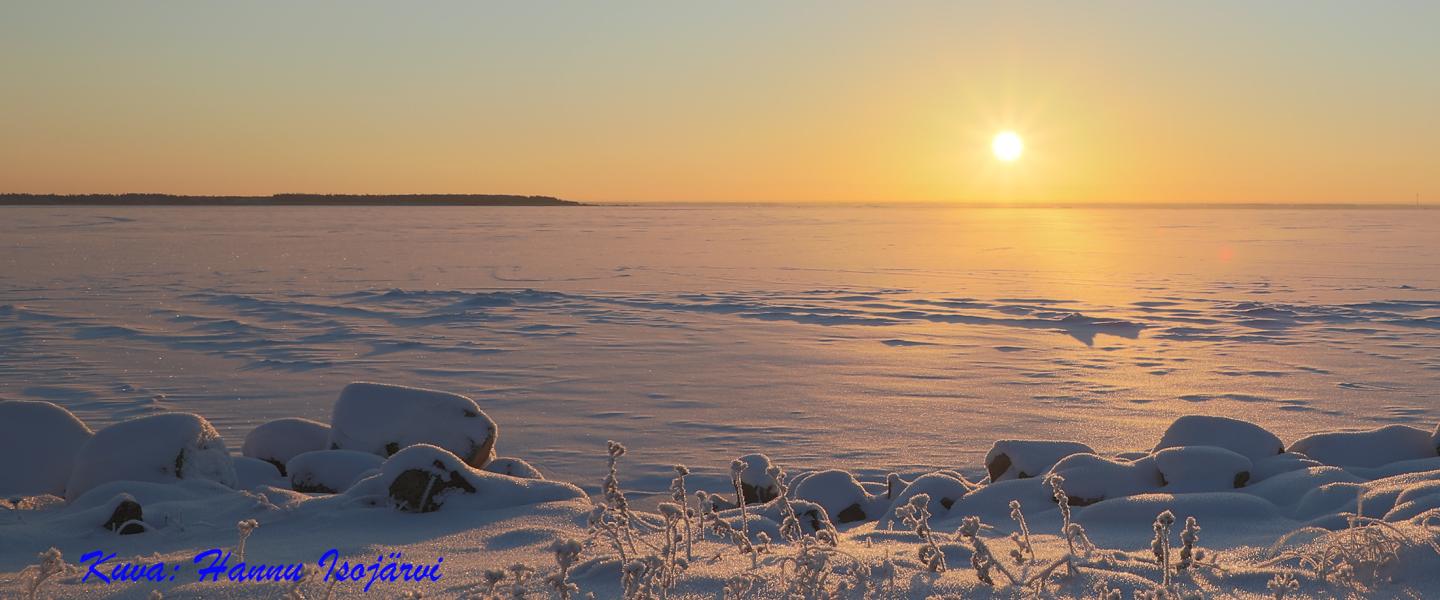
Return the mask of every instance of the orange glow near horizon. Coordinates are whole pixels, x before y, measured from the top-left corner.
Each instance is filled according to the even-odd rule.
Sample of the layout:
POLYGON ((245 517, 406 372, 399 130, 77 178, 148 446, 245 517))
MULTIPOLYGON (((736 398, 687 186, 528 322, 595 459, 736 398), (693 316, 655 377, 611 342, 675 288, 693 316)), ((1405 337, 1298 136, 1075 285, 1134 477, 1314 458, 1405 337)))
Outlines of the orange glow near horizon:
POLYGON ((1117 11, 1078 6, 878 5, 840 0, 819 13, 797 6, 636 5, 619 10, 580 6, 562 12, 527 6, 455 6, 426 12, 396 5, 360 3, 341 12, 317 6, 262 3, 283 15, 245 5, 99 4, 80 10, 47 2, 14 6, 0 25, 0 74, 8 89, 0 98, 0 191, 47 193, 161 192, 186 194, 355 193, 500 193, 552 195, 581 201, 1090 202, 1404 202, 1440 199, 1439 72, 1430 64, 1440 45, 1425 25, 1440 19, 1440 5, 1419 4, 1379 11, 1341 6, 1298 12, 1279 6, 1248 6, 1243 19, 1221 7, 1116 5, 1117 11), (997 162, 992 137, 1006 129, 1023 135, 1023 157, 997 162))

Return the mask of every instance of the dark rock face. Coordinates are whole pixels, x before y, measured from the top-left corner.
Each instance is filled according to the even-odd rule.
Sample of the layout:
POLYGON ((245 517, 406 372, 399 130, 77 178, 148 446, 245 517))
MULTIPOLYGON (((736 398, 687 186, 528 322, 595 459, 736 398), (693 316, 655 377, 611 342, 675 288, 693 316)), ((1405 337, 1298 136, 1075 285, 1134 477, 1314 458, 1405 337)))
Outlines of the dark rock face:
POLYGON ((143 521, 143 514, 141 504, 131 499, 125 499, 120 502, 110 517, 103 525, 105 529, 117 532, 121 535, 127 535, 145 533, 145 528, 137 522, 143 521))
POLYGON ((282 477, 288 476, 285 464, 273 459, 261 459, 266 462, 275 466, 282 477))
POLYGON ((778 496, 778 491, 772 486, 752 486, 751 484, 741 482, 741 488, 744 499, 747 504, 762 504, 774 499, 778 496))
POLYGON ((939 501, 942 506, 946 509, 950 509, 953 505, 957 499, 946 497, 942 497, 939 501))
POLYGON ((297 492, 306 493, 331 494, 339 493, 338 491, 327 486, 313 483, 297 482, 292 481, 292 489, 297 492))
MULTIPOLYGON (((394 479, 389 488, 389 495, 399 509, 404 512, 428 513, 439 509, 442 504, 435 501, 437 497, 447 490, 458 489, 468 493, 475 493, 476 489, 457 471, 450 471, 447 477, 442 477, 429 471, 418 469, 410 469, 403 472, 394 479)), ((437 469, 444 469, 444 465, 437 460, 434 464, 437 469)))
POLYGON ((1068 502, 1069 506, 1081 507, 1090 505, 1105 499, 1102 497, 1087 498, 1067 494, 1068 502))
POLYGON ((1001 476, 1011 467, 1012 463, 1010 457, 1003 452, 998 454, 986 465, 988 473, 992 481, 998 481, 1001 476))
POLYGON ((1234 482, 1234 488, 1242 488, 1247 484, 1251 476, 1249 471, 1241 471, 1235 475, 1234 482))
POLYGON ((836 516, 837 523, 846 523, 862 521, 866 520, 867 515, 857 502, 842 510, 836 516))

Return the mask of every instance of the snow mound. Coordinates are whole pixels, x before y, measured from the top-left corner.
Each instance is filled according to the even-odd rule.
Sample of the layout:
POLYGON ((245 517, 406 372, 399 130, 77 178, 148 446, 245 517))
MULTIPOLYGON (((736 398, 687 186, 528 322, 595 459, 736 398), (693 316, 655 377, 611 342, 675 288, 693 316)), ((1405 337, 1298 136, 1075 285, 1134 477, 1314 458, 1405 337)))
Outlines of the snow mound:
POLYGON ((376 383, 357 382, 346 385, 334 407, 331 426, 330 448, 361 451, 386 457, 396 454, 402 449, 417 444, 431 444, 445 449, 460 457, 471 466, 481 468, 494 457, 494 450, 499 428, 470 398, 447 392, 376 383))
POLYGON ((277 467, 272 463, 256 458, 243 456, 231 458, 237 476, 238 488, 246 490, 261 486, 272 486, 283 487, 288 484, 277 467))
POLYGON ((1286 452, 1253 461, 1250 479, 1252 483, 1266 480, 1277 475, 1307 468, 1322 466, 1319 462, 1300 454, 1286 452))
POLYGON ((497 457, 488 463, 482 470, 489 472, 515 477, 529 479, 545 479, 538 469, 521 459, 510 457, 497 457))
POLYGON ((777 497, 779 493, 779 486, 769 471, 773 465, 767 455, 757 453, 743 456, 737 459, 745 464, 741 474, 741 486, 745 501, 751 504, 761 504, 769 501, 777 497))
POLYGON ((1226 449, 1254 461, 1285 452, 1285 447, 1279 437, 1259 426, 1249 422, 1220 416, 1188 415, 1177 418, 1167 429, 1154 450, 1158 452, 1166 448, 1186 446, 1212 446, 1226 449))
POLYGON ((378 471, 385 460, 373 454, 348 450, 320 450, 303 453, 294 457, 287 463, 286 470, 289 474, 290 487, 296 491, 307 493, 337 493, 348 489, 356 482, 378 471))
POLYGON ((82 446, 93 434, 87 426, 67 410, 50 402, 38 401, 0 401, 0 458, 0 495, 13 496, 47 494, 63 495, 77 454, 82 446))
POLYGON ((1160 512, 1168 510, 1180 519, 1190 516, 1196 517, 1203 526, 1215 527, 1219 524, 1230 522, 1285 522, 1277 506, 1262 498, 1235 492, 1212 492, 1180 495, 1152 493, 1105 500, 1088 507, 1078 513, 1078 520, 1088 527, 1101 523, 1123 523, 1129 525, 1151 523, 1160 512))
POLYGON ((245 438, 241 451, 243 456, 264 460, 276 466, 282 476, 287 474, 286 463, 299 454, 329 448, 330 426, 312 420, 297 418, 285 418, 264 423, 253 429, 245 438))
POLYGON ((1250 481, 1252 464, 1246 457, 1226 449, 1212 446, 1185 446, 1165 448, 1155 454, 1155 463, 1166 483, 1165 491, 1170 493, 1224 491, 1243 487, 1250 481))
POLYGON ((1165 482, 1153 456, 1129 462, 1113 460, 1093 454, 1076 454, 1063 459, 1052 468, 1051 472, 1065 477, 1064 489, 1072 506, 1084 506, 1108 499, 1159 491, 1165 482))
POLYGON ((926 474, 917 478, 896 495, 892 500, 889 508, 880 519, 881 528, 892 528, 898 526, 901 520, 896 513, 897 509, 908 504, 911 497, 921 494, 927 494, 929 498, 927 509, 934 515, 944 515, 960 499, 974 489, 967 481, 953 473, 939 471, 926 474))
POLYGON ((985 458, 986 467, 992 482, 1033 477, 1043 474, 1062 459, 1072 454, 1085 453, 1095 454, 1094 450, 1087 445, 1078 442, 1035 440, 1001 440, 994 443, 985 458))
POLYGON ((864 521, 878 516, 890 504, 887 499, 870 495, 855 477, 848 472, 840 470, 827 470, 808 475, 793 488, 793 494, 796 499, 812 502, 822 507, 836 524, 864 521))
POLYGON ((1437 451, 1430 432, 1403 425, 1391 425, 1384 427, 1362 431, 1317 433, 1297 440, 1290 446, 1289 451, 1299 453, 1325 464, 1335 466, 1373 468, 1401 461, 1437 457, 1437 451))
POLYGON ((75 465, 65 490, 67 499, 74 499, 100 484, 115 481, 130 481, 166 483, 190 479, 211 480, 232 488, 239 485, 231 457, 222 438, 210 423, 198 415, 187 413, 166 413, 137 418, 112 425, 99 431, 80 448, 75 460, 75 465))
POLYGON ((566 483, 511 477, 482 471, 472 468, 446 449, 426 444, 408 446, 384 462, 379 473, 355 484, 342 495, 348 498, 386 498, 389 505, 403 512, 431 512, 453 505, 463 510, 489 510, 556 501, 586 498, 584 492, 577 487, 566 483))

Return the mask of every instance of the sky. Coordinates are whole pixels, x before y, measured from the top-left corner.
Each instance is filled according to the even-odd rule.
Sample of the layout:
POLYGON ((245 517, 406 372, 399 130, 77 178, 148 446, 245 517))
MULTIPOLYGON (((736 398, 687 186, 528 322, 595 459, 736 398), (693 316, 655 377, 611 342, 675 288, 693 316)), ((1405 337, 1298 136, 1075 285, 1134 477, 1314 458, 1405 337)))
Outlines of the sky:
POLYGON ((584 201, 885 202, 1415 202, 1440 201, 1440 2, 849 2, 293 2, 0 0, 0 191, 41 193, 160 192, 185 194, 356 193, 506 193, 551 195, 584 201), (991 138, 1008 129, 1024 138, 1025 154, 1006 164, 991 154, 991 138))

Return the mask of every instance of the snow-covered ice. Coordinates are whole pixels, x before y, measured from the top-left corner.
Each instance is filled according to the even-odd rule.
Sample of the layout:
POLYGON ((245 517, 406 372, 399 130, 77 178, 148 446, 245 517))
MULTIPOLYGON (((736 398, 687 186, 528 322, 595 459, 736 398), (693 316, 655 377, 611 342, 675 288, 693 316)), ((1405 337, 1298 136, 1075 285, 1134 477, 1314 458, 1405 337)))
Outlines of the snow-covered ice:
MULTIPOLYGON (((645 544, 661 545, 674 463, 690 466, 686 487, 734 503, 728 468, 736 457, 760 453, 789 474, 792 506, 774 500, 746 508, 752 535, 767 533, 771 551, 752 560, 712 532, 697 545, 672 597, 714 597, 749 573, 766 596, 777 596, 780 566, 792 577, 802 543, 787 541, 781 526, 792 508, 808 533, 819 532, 811 516, 861 506, 865 519, 833 524, 839 539, 812 547, 834 567, 830 584, 866 573, 897 586, 880 597, 991 594, 977 578, 964 517, 981 518, 978 534, 1012 573, 1035 572, 1071 547, 1044 471, 1054 463, 1075 503, 1072 518, 1102 550, 1084 556, 1083 576, 1050 585, 1058 596, 1095 598, 1094 584, 1148 591, 1161 581, 1151 547, 1157 513, 1172 510, 1171 542, 1179 556, 1187 516, 1199 519, 1199 547, 1218 563, 1170 573, 1183 590, 1271 599, 1270 581, 1292 574, 1302 596, 1425 597, 1440 591, 1440 561, 1432 540, 1440 368, 1440 217, 1435 211, 961 210, 930 208, 657 206, 550 209, 320 210, 6 209, 0 232, 12 251, 0 258, 0 400, 46 401, 75 413, 102 443, 108 430, 137 418, 186 413, 203 416, 238 455, 203 479, 177 478, 164 472, 205 428, 176 428, 100 458, 125 462, 98 469, 74 463, 83 485, 63 491, 30 475, 72 469, 34 438, 0 438, 5 457, 40 455, 57 463, 6 468, 0 514, 0 594, 9 594, 39 553, 55 545, 71 563, 98 545, 125 556, 187 561, 200 547, 234 548, 237 522, 256 519, 246 553, 267 560, 313 560, 330 546, 359 561, 383 548, 422 560, 444 555, 449 581, 437 587, 384 588, 449 598, 484 590, 485 570, 527 564, 534 598, 556 565, 552 542, 588 538, 592 506, 568 485, 596 495, 605 471, 604 439, 627 443, 619 474, 645 544), (383 466, 333 495, 297 492, 261 461, 315 449, 315 439, 255 433, 268 455, 241 448, 260 425, 288 417, 344 425, 338 435, 383 466), (438 511, 419 515, 393 510, 384 500, 396 478, 411 470, 515 497, 503 502, 450 486, 438 511), (335 398, 353 380, 445 391, 433 406, 473 410, 489 418, 419 413, 392 393, 369 396, 352 420, 335 398), (917 560, 921 539, 897 509, 921 495, 946 572, 931 577, 917 560), (1014 447, 1009 467, 988 483, 996 440, 1072 440, 1094 455, 1014 447), (484 438, 473 425, 491 420, 505 427, 497 460, 478 471, 462 463, 484 438), (102 527, 127 500, 140 507, 144 532, 119 535, 102 527), (1035 550, 1012 560, 1012 500, 1019 503, 1035 550), (416 468, 383 467, 418 442, 436 446, 416 468), (519 479, 528 463, 547 479, 519 479), (1315 571, 1326 559, 1342 576, 1315 571)), ((623 572, 609 547, 592 541, 570 573, 582 590, 616 598, 623 572)), ((283 596, 281 586, 161 585, 166 598, 283 596)), ((42 596, 91 597, 96 590, 62 576, 44 586, 42 596)), ((1003 574, 994 571, 1000 597, 1013 595, 1003 574)), ((724 509, 719 519, 738 527, 738 509, 724 509)), ((763 467, 745 482, 768 487, 763 467)), ((0 430, 34 433, 4 418, 0 430)), ((143 598, 148 586, 113 588, 143 598)))

